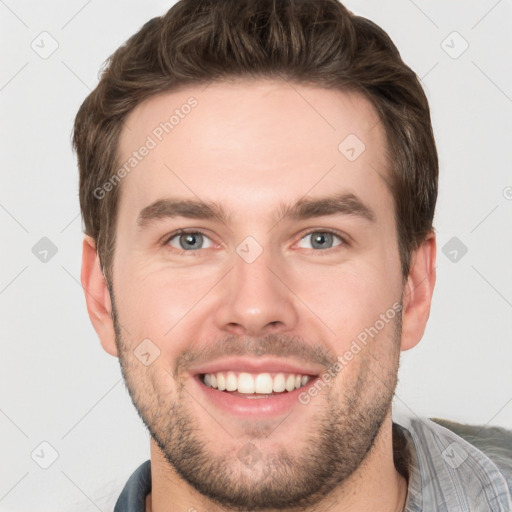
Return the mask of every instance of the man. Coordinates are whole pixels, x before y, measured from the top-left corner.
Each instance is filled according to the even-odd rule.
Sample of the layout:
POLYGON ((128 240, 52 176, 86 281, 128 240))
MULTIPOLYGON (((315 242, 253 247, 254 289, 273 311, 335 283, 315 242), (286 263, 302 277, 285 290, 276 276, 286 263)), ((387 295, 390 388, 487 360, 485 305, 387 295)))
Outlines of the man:
POLYGON ((151 434, 151 460, 136 469, 119 498, 115 512, 263 510, 331 511, 512 510, 512 501, 504 474, 487 456, 453 432, 427 419, 413 418, 400 424, 392 422, 391 403, 397 380, 400 351, 414 347, 422 337, 429 314, 435 279, 436 240, 432 225, 437 193, 438 163, 427 100, 414 73, 403 62, 389 37, 370 21, 353 15, 335 0, 227 0, 205 1, 181 0, 164 17, 151 20, 111 57, 98 86, 83 103, 75 122, 74 142, 80 169, 80 202, 85 225, 82 276, 90 318, 107 353, 117 356, 134 405, 151 434))

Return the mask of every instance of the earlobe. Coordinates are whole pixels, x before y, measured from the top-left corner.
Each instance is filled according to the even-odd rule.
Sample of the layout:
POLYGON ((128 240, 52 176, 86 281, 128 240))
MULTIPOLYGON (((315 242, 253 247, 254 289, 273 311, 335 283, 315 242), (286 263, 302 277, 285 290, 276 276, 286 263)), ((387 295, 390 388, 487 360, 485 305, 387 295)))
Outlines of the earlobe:
POLYGON ((433 291, 436 278, 436 239, 435 234, 432 230, 421 245, 412 253, 410 271, 403 292, 402 333, 401 349, 405 351, 415 346, 421 339, 424 333, 429 316, 433 291))
POLYGON ((115 337, 115 331, 111 313, 112 307, 109 290, 103 273, 100 264, 95 242, 92 237, 85 235, 83 243, 81 279, 82 286, 84 290, 87 308, 90 319, 104 349, 113 356, 117 356, 117 349, 115 337))

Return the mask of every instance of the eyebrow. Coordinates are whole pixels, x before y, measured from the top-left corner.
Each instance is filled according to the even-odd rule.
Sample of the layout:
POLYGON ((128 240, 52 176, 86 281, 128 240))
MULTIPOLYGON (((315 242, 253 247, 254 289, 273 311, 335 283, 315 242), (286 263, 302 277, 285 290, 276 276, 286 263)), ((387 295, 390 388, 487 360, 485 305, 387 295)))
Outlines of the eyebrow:
MULTIPOLYGON (((351 193, 340 193, 330 196, 315 198, 302 198, 292 205, 280 205, 272 217, 275 223, 284 219, 301 220, 324 216, 343 215, 356 216, 373 223, 376 218, 374 211, 355 195, 351 193)), ((166 218, 182 217, 195 219, 216 220, 225 224, 229 223, 230 217, 221 205, 211 202, 188 199, 165 198, 158 200, 141 210, 138 216, 137 224, 141 230, 156 221, 166 218)))

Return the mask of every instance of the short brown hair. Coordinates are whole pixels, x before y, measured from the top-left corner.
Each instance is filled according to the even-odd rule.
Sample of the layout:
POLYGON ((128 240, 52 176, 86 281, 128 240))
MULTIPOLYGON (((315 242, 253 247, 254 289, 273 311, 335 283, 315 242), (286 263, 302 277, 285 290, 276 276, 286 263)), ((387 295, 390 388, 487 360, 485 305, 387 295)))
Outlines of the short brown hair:
POLYGON ((112 265, 115 242, 115 223, 120 186, 114 187, 101 199, 94 192, 112 177, 119 164, 117 158, 118 144, 125 117, 141 102, 153 95, 185 86, 237 78, 278 78, 300 84, 360 92, 371 101, 378 113, 386 132, 391 173, 389 184, 394 199, 399 249, 403 275, 408 276, 411 253, 425 238, 431 230, 437 196, 438 160, 427 99, 416 75, 402 60, 397 49, 387 34, 371 21, 353 14, 336 0, 180 0, 163 16, 150 20, 108 59, 98 85, 82 104, 75 119, 73 138, 80 174, 80 204, 86 233, 94 238, 107 282, 112 283, 112 265))

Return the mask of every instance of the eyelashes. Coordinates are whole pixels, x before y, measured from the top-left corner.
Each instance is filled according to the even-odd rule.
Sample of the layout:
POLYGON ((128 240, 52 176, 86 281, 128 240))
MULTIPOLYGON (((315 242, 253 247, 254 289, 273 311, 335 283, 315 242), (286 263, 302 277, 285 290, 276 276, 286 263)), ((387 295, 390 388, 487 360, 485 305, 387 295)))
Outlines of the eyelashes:
MULTIPOLYGON (((167 247, 172 252, 179 255, 192 256, 199 256, 204 254, 202 250, 212 248, 215 244, 205 231, 197 228, 189 228, 185 229, 179 229, 164 237, 161 243, 162 247, 167 247), (195 249, 183 249, 178 238, 186 235, 200 235, 195 238, 202 242, 206 239, 209 243, 208 247, 202 247, 195 249), (171 245, 171 242, 177 237, 180 247, 171 245)), ((332 254, 333 251, 339 250, 350 246, 348 238, 345 234, 333 229, 314 228, 302 233, 298 241, 294 245, 299 244, 312 235, 316 234, 321 235, 320 240, 331 240, 338 239, 340 242, 332 247, 324 248, 306 248, 302 247, 303 250, 312 253, 321 255, 326 254, 332 254)), ((194 241, 193 236, 189 241, 194 241)), ((315 241, 318 243, 319 239, 315 241)))
POLYGON ((316 249, 318 250, 312 249, 316 252, 325 252, 340 246, 341 245, 348 245, 348 244, 344 236, 340 234, 336 231, 328 230, 321 230, 315 229, 305 233, 300 239, 300 243, 305 239, 311 235, 315 234, 326 235, 337 238, 339 239, 341 243, 332 247, 326 249, 318 248, 316 249))

